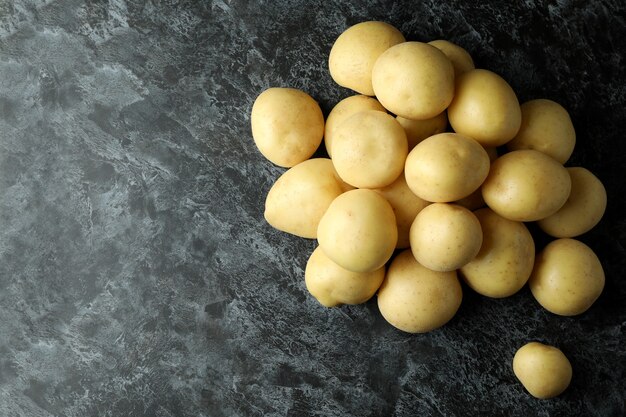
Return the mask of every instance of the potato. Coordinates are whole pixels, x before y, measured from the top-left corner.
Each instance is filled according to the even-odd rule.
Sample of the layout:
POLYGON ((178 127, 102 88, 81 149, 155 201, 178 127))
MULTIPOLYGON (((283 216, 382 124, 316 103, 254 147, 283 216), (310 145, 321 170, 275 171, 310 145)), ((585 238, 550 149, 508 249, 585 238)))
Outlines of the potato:
POLYGON ((568 199, 564 205, 554 214, 537 222, 540 228, 551 236, 562 238, 574 237, 582 234, 592 229, 601 219, 605 211, 607 203, 606 191, 601 181, 587 169, 580 167, 566 168, 571 178, 571 191, 568 199))
POLYGON ((385 320, 395 327, 403 331, 411 333, 424 333, 445 325, 456 313, 462 302, 462 290, 455 271, 445 272, 435 272, 419 264, 413 256, 410 250, 404 250, 390 264, 385 278, 378 292, 377 300, 379 309, 385 320))
POLYGON ((522 123, 517 135, 506 146, 510 150, 533 149, 542 152, 563 164, 569 159, 575 147, 576 137, 574 128, 568 112, 560 105, 554 101, 543 99, 537 99, 526 102, 521 105, 522 123))
POLYGON ((491 209, 503 217, 517 221, 536 221, 550 216, 558 211, 565 203, 570 193, 571 185, 571 179, 566 169, 552 158, 540 152, 533 150, 521 150, 508 153, 498 158, 491 166, 489 174, 482 186, 482 192, 484 200, 491 209))
POLYGON ((419 211, 410 229, 410 246, 413 254, 418 262, 428 268, 435 271, 450 271, 458 269, 472 260, 480 250, 482 242, 482 232, 480 223, 474 214, 465 208, 454 204, 434 203, 419 211))
POLYGON ((336 83, 364 95, 373 96, 374 92, 372 85, 372 69, 379 56, 390 47, 405 41, 404 37, 395 27, 383 22, 369 21, 356 24, 349 28, 340 35, 332 46, 329 57, 329 68, 331 76, 336 83))
POLYGON ((403 129, 393 116, 379 111, 369 110, 352 115, 348 118, 335 129, 333 144, 333 163, 340 177, 350 185, 360 188, 378 188, 387 186, 396 180, 403 170, 408 150, 406 136, 403 129))
POLYGON ((416 145, 425 139, 436 134, 445 132, 447 125, 447 115, 445 111, 432 118, 420 120, 411 120, 397 115, 396 119, 404 129, 406 134, 410 152, 416 145))
POLYGON ((448 119, 455 132, 472 137, 484 146, 501 146, 515 137, 521 125, 521 111, 516 94, 507 82, 498 75, 490 71, 482 69, 475 69, 464 73, 456 81, 455 97, 448 108, 448 119))
POLYGON ((370 299, 376 292, 384 279, 385 271, 384 266, 371 272, 359 273, 346 270, 329 259, 318 246, 310 256, 305 269, 305 283, 308 291, 325 307, 332 307, 344 304, 361 304, 370 299))
POLYGON ((392 255, 397 242, 397 229, 395 216, 392 208, 385 198, 375 191, 364 189, 357 189, 346 192, 339 196, 332 202, 319 223, 317 234, 319 246, 329 258, 340 266, 354 272, 370 272, 381 268, 392 255))
POLYGON ((527 282, 533 269, 535 253, 534 241, 529 231, 523 223, 505 219, 488 208, 485 208, 474 212, 481 225, 483 239, 481 248, 477 255, 468 263, 460 268, 460 274, 470 288, 482 295, 495 298, 508 297, 520 290, 527 282))
POLYGON ((404 175, 401 174, 396 181, 386 187, 375 190, 381 194, 391 205, 395 214, 398 231, 398 241, 395 248, 405 248, 409 247, 409 234, 411 226, 417 214, 430 203, 416 196, 409 188, 406 182, 404 175))
POLYGON ((475 68, 473 60, 469 53, 461 47, 447 40, 435 40, 427 43, 441 50, 446 55, 453 65, 454 68, 455 78, 459 77, 462 74, 475 68))
POLYGON ((393 46, 380 55, 372 70, 372 84, 376 96, 384 107, 395 114, 405 118, 419 120, 432 118, 443 112, 451 102, 454 94, 454 69, 449 59, 438 49, 430 45, 419 42, 405 42, 393 46))
POLYGON ((374 98, 363 95, 354 95, 346 98, 340 101, 331 111, 326 119, 324 137, 325 145, 328 155, 332 157, 332 152, 331 148, 335 129, 339 125, 347 118, 357 113, 368 110, 378 110, 386 113, 386 111, 382 105, 374 98))
POLYGON ((318 224, 322 216, 335 198, 344 192, 344 188, 335 171, 331 160, 326 158, 318 158, 305 161, 291 168, 281 175, 269 191, 266 198, 264 216, 267 222, 276 229, 305 238, 316 238, 318 224))
POLYGON ((516 353, 513 360, 513 369, 516 376, 529 393, 535 397, 541 399, 548 399, 559 395, 569 386, 572 376, 572 368, 569 361, 562 351, 555 347, 536 342, 531 342, 520 348, 516 353))
POLYGON ((572 316, 580 314, 588 310, 601 294, 605 283, 605 277, 602 265, 592 249, 583 243, 573 239, 558 239, 549 243, 537 257, 533 271, 529 280, 529 287, 534 297, 544 308, 553 313, 564 316, 572 316))
POLYGON ((316 101, 307 94, 299 90, 291 88, 269 88, 260 94, 254 102, 251 113, 251 123, 253 139, 261 153, 271 162, 282 167, 292 167, 312 156, 321 143, 324 131, 324 120, 322 112, 316 101))
MULTIPOLYGON (((482 190, 480 187, 468 196, 454 202, 454 203, 462 206, 466 208, 471 211, 477 210, 486 206, 486 204, 482 196, 482 190)), ((494 147, 486 147, 484 148, 487 153, 489 157, 490 163, 494 161, 498 158, 497 149, 494 147)))
POLYGON ((466 197, 479 188, 489 173, 489 156, 480 144, 468 137, 453 133, 442 133, 427 138, 417 145, 408 155, 405 165, 405 175, 408 186, 418 197, 431 202, 450 202, 466 197))

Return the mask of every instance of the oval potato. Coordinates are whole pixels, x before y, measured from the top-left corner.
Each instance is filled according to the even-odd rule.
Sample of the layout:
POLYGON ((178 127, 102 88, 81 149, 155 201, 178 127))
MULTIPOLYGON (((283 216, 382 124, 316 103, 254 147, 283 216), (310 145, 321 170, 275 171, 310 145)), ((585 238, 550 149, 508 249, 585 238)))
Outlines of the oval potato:
POLYGON ((570 362, 560 349, 555 347, 536 342, 531 342, 520 348, 516 353, 513 360, 513 369, 516 376, 529 393, 535 397, 541 399, 546 399, 555 397, 562 393, 569 385, 571 381, 573 372, 570 362))

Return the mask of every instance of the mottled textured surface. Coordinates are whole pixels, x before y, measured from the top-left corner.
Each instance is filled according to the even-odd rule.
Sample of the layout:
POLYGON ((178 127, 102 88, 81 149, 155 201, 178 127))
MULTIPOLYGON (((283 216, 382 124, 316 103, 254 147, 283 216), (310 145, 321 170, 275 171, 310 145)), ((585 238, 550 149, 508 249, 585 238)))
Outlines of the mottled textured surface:
POLYGON ((625 412, 626 314, 626 237, 624 169, 626 114, 625 14, 622 1, 528 0, 502 10, 503 2, 364 2, 358 6, 339 1, 287 2, 136 0, 0 0, 0 391, 0 416, 21 417, 67 416, 491 416, 624 416, 625 412), (610 204, 602 224, 582 238, 599 253, 607 274, 606 290, 591 310, 577 318, 556 317, 539 308, 527 289, 506 300, 489 300, 467 290, 459 314, 445 328, 423 335, 405 335, 385 323, 372 300, 364 306, 325 309, 307 294, 303 280, 304 264, 316 243, 273 231, 262 219, 264 195, 283 170, 264 160, 252 142, 248 116, 254 97, 270 85, 303 88, 320 102, 325 113, 349 92, 332 84, 325 62, 334 38, 351 24, 376 18, 397 25, 410 40, 450 39, 469 49, 479 66, 496 71, 509 80, 522 101, 543 96, 559 101, 571 112, 579 141, 570 165, 586 165, 606 183, 610 204), (515 349, 531 339, 559 345, 574 365, 574 378, 567 392, 550 402, 532 399, 515 379, 510 365, 515 349))

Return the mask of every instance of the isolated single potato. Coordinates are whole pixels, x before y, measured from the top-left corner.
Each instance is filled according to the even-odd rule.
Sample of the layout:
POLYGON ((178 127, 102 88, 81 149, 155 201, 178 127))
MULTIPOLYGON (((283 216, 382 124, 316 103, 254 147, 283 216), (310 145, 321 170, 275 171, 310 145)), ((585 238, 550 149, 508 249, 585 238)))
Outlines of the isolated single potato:
POLYGON ((536 342, 530 342, 519 349, 516 353, 513 360, 513 370, 516 376, 528 392, 535 397, 541 399, 548 399, 557 396, 566 390, 570 383, 573 374, 571 365, 569 361, 562 351, 555 347, 536 342))

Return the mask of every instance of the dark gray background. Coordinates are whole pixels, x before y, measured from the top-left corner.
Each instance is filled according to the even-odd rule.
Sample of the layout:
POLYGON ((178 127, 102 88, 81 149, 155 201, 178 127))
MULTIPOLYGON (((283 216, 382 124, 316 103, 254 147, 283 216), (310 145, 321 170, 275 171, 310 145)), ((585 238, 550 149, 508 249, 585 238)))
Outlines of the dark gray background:
POLYGON ((280 2, 119 0, 0 0, 0 416, 415 416, 623 416, 625 412, 625 202, 624 169, 626 116, 624 8, 621 1, 528 0, 509 7, 505 1, 346 2, 293 0, 280 2), (459 313, 445 328, 423 335, 405 335, 384 322, 373 300, 363 306, 324 309, 306 293, 302 270, 316 243, 271 230, 262 217, 265 194, 283 170, 264 160, 252 142, 248 117, 254 97, 270 85, 302 88, 319 101, 325 113, 350 92, 333 84, 325 64, 333 40, 352 23, 376 19, 391 22, 411 40, 451 39, 470 50, 478 66, 498 72, 513 85, 521 101, 542 97, 558 101, 570 111, 579 139, 569 166, 584 165, 605 181, 610 203, 602 224, 581 239, 597 250, 608 277, 603 295, 587 313, 575 318, 558 317, 541 309, 526 289, 506 300, 489 300, 467 290, 459 313), (516 380, 510 366, 515 349, 532 339, 559 345, 573 363, 574 377, 570 387, 561 397, 543 402, 530 397, 516 380))

